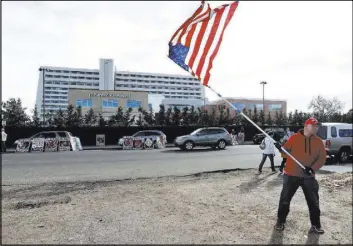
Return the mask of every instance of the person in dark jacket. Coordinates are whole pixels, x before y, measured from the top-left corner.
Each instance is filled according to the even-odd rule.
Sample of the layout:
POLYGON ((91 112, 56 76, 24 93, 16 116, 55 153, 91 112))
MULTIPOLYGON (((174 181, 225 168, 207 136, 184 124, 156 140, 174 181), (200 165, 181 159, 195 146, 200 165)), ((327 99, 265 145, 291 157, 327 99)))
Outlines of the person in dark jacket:
MULTIPOLYGON (((281 140, 281 144, 283 145, 287 142, 289 138, 292 134, 293 133, 291 133, 289 128, 287 128, 285 133, 282 139, 281 140)), ((279 169, 280 173, 283 173, 283 171, 285 164, 287 160, 287 159, 283 153, 280 155, 282 156, 282 160, 281 165, 279 169)))
MULTIPOLYGON (((290 137, 283 147, 287 151, 305 167, 304 171, 291 157, 284 155, 288 158, 284 169, 283 180, 283 187, 281 192, 277 216, 277 222, 275 226, 275 230, 284 230, 284 227, 289 210, 291 200, 299 187, 302 188, 309 210, 311 225, 310 232, 314 233, 323 234, 324 230, 322 229, 320 219, 319 196, 318 192, 319 188, 318 182, 315 178, 315 171, 319 170, 326 162, 326 151, 322 141, 316 134, 320 125, 315 118, 309 118, 305 123, 304 128, 290 137)), ((281 144, 275 143, 276 147, 281 151, 281 144)))

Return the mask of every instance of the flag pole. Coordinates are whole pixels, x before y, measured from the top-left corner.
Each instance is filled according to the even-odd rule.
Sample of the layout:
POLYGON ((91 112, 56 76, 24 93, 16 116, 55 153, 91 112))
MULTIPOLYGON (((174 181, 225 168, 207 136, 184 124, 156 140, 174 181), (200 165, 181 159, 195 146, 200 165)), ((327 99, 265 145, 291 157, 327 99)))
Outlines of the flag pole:
MULTIPOLYGON (((240 115, 241 115, 247 120, 261 132, 267 137, 271 139, 275 144, 277 142, 271 137, 263 130, 254 122, 246 115, 242 112, 239 110, 232 104, 220 94, 217 92, 212 88, 208 85, 204 85, 207 87, 212 91, 219 97, 227 103, 237 111, 240 111, 240 115)), ((281 146, 282 151, 290 157, 304 170, 305 170, 305 167, 294 157, 285 149, 281 146)))

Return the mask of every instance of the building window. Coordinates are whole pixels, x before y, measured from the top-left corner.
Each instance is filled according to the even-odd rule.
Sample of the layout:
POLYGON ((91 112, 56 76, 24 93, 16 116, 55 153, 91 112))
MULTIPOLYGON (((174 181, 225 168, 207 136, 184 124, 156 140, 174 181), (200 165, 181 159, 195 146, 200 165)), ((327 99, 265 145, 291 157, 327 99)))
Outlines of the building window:
POLYGON ((77 100, 76 101, 76 107, 82 106, 80 107, 84 108, 88 108, 92 107, 92 99, 79 99, 77 100))
POLYGON ((282 109, 282 105, 280 104, 269 104, 268 107, 269 111, 274 111, 281 110, 282 109))
POLYGON ((118 106, 118 100, 116 99, 103 99, 102 102, 102 108, 117 108, 118 106))
POLYGON ((263 110, 263 104, 257 104, 251 103, 249 104, 248 105, 248 109, 253 110, 254 110, 255 106, 257 110, 263 110))
POLYGON ((142 101, 138 100, 127 100, 126 107, 129 108, 137 108, 141 107, 142 101))

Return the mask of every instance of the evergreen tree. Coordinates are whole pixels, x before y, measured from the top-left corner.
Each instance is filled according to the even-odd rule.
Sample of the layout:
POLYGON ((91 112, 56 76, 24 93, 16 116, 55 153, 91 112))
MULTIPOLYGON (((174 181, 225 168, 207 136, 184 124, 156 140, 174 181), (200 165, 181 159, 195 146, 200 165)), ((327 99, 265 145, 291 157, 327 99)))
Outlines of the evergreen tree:
POLYGON ((172 108, 170 107, 169 107, 166 112, 166 114, 165 119, 164 117, 165 123, 163 124, 167 125, 171 125, 172 121, 171 117, 173 112, 172 108))
POLYGON ((288 116, 288 124, 291 125, 295 125, 294 122, 293 114, 291 111, 288 116))
POLYGON ((278 121, 279 123, 279 113, 277 110, 275 113, 275 117, 273 121, 274 124, 278 126, 279 126, 278 121))
POLYGON ((74 111, 74 125, 77 126, 81 126, 84 121, 82 113, 82 108, 83 107, 79 106, 76 109, 75 113, 74 111))
POLYGON ((253 119, 251 120, 257 124, 259 123, 259 116, 256 106, 254 106, 252 117, 252 118, 249 119, 253 119))
POLYGON ((346 118, 344 122, 348 123, 352 123, 353 119, 353 111, 351 108, 347 113, 345 118, 346 118))
POLYGON ((297 109, 296 109, 293 115, 293 125, 299 125, 300 119, 300 117, 297 109))
POLYGON ((32 121, 32 125, 36 127, 39 127, 41 124, 41 120, 40 120, 37 108, 37 105, 35 105, 35 106, 32 112, 33 112, 32 121))
POLYGON ((132 125, 135 121, 135 115, 131 117, 131 114, 133 110, 132 108, 128 108, 125 112, 122 117, 121 124, 122 125, 126 127, 128 127, 132 125))
POLYGON ((145 124, 144 123, 143 117, 141 112, 138 116, 137 123, 136 121, 137 126, 141 127, 145 124))
POLYGON ((188 110, 189 112, 189 108, 188 107, 184 107, 181 114, 182 124, 186 126, 187 125, 189 125, 189 119, 190 121, 188 110))
POLYGON ((54 123, 54 111, 52 110, 50 110, 46 112, 45 117, 46 120, 45 125, 51 127, 51 126, 55 126, 54 123))
POLYGON ((283 114, 283 111, 278 112, 277 110, 276 113, 276 117, 275 124, 278 126, 284 126, 288 124, 287 120, 286 122, 285 114, 283 114))
POLYGON ((273 124, 272 118, 270 112, 268 112, 267 119, 266 120, 266 124, 270 126, 274 125, 273 124))
POLYGON ((108 125, 111 126, 115 125, 116 126, 124 125, 124 115, 123 108, 120 106, 119 106, 115 114, 110 116, 109 120, 108 121, 108 125))
POLYGON ((219 115, 218 120, 217 118, 215 124, 220 125, 220 126, 225 124, 225 105, 219 105, 218 110, 219 108, 219 115))
POLYGON ((65 126, 65 116, 64 112, 60 108, 56 113, 53 118, 53 125, 58 126, 56 127, 61 127, 65 126))
POLYGON ((100 113, 98 117, 98 124, 100 127, 104 127, 106 124, 106 122, 101 113, 100 113))
POLYGON ((85 124, 90 126, 94 126, 97 122, 97 116, 95 114, 93 109, 91 107, 86 114, 85 113, 84 120, 85 124))
POLYGON ((232 122, 230 114, 230 109, 231 108, 227 107, 224 114, 224 124, 227 125, 232 124, 232 122))
POLYGON ((208 121, 208 117, 206 117, 207 113, 207 110, 205 109, 201 109, 199 106, 197 109, 197 117, 198 119, 197 124, 203 126, 205 126, 207 121, 208 121))
POLYGON ((174 107, 172 117, 172 123, 175 125, 179 126, 180 124, 181 117, 180 110, 178 107, 174 107))
POLYGON ((262 126, 266 125, 265 124, 265 115, 263 110, 261 108, 259 115, 259 120, 262 126))
POLYGON ((327 118, 329 118, 329 122, 343 122, 343 116, 341 112, 337 112, 339 113, 334 113, 327 118))
POLYGON ((148 115, 146 122, 150 125, 152 126, 156 124, 155 115, 153 111, 153 110, 152 106, 149 110, 148 115))
POLYGON ((216 112, 215 108, 212 108, 212 111, 210 116, 209 117, 208 121, 204 123, 206 123, 206 126, 215 126, 217 123, 216 112))
POLYGON ((193 106, 191 106, 189 118, 189 124, 192 125, 196 125, 198 123, 199 119, 199 114, 195 111, 195 107, 193 106))
POLYGON ((165 115, 166 114, 165 109, 165 107, 162 103, 160 106, 160 109, 158 113, 158 120, 157 124, 160 125, 164 125, 166 124, 166 120, 165 115))
POLYGON ((20 98, 16 100, 15 98, 11 98, 5 102, 1 102, 1 112, 2 120, 6 121, 6 125, 11 126, 22 126, 26 125, 26 123, 30 121, 30 120, 29 116, 25 113, 26 108, 22 107, 22 102, 20 98))
POLYGON ((151 126, 154 125, 155 125, 155 119, 154 115, 153 110, 151 107, 149 110, 149 112, 148 112, 144 109, 141 107, 137 110, 142 114, 142 118, 143 122, 151 126))
MULTIPOLYGON (((236 112, 234 118, 232 118, 230 124, 234 125, 239 126, 242 124, 244 118, 246 120, 242 115, 239 114, 241 113, 236 112)), ((244 109, 243 110, 244 112, 244 109)))
POLYGON ((302 126, 303 125, 304 125, 306 119, 304 117, 305 115, 301 110, 298 115, 298 125, 302 126))
MULTIPOLYGON (((243 110, 243 114, 244 114, 250 118, 252 121, 253 119, 253 114, 251 114, 251 110, 249 109, 248 111, 245 107, 243 110)), ((240 114, 239 117, 241 117, 240 119, 241 125, 246 126, 250 125, 249 124, 248 120, 244 117, 243 118, 240 114)))
MULTIPOLYGON (((77 117, 75 113, 75 109, 72 104, 69 104, 66 111, 65 124, 66 126, 70 127, 75 126, 77 117)), ((45 117, 46 119, 47 121, 47 116, 45 117)))

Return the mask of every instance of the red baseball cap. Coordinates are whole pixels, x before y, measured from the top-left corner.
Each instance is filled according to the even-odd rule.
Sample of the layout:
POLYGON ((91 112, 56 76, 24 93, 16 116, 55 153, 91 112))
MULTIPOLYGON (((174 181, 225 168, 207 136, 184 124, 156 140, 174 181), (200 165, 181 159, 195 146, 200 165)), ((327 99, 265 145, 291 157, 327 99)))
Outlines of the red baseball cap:
POLYGON ((305 121, 305 125, 319 125, 319 124, 318 120, 313 117, 310 118, 305 121))

